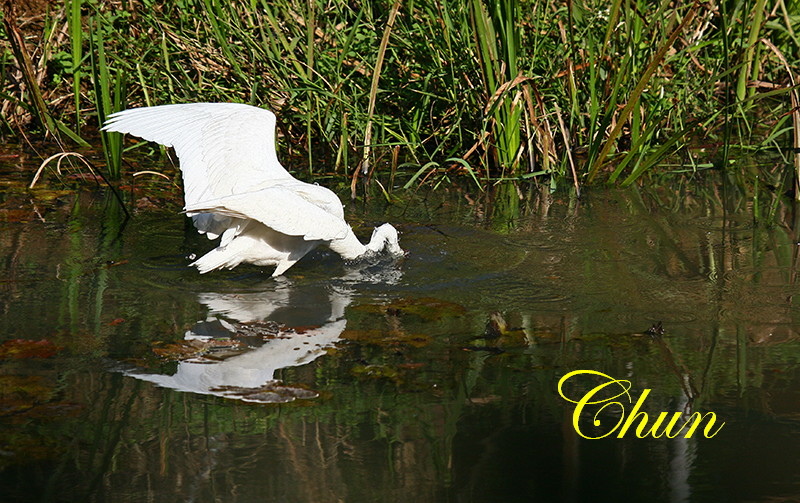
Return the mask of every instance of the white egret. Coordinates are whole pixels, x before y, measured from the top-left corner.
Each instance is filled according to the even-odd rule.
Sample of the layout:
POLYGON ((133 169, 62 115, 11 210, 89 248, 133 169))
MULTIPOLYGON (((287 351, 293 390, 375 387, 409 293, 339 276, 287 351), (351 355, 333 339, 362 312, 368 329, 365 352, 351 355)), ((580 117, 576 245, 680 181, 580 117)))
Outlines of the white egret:
POLYGON ((388 223, 376 228, 368 244, 361 244, 345 221, 342 202, 330 189, 297 180, 287 172, 278 160, 275 148, 276 115, 267 110, 243 104, 229 103, 196 103, 167 105, 130 109, 110 115, 102 130, 130 134, 176 149, 184 181, 185 213, 192 218, 197 230, 212 240, 221 236, 219 246, 192 263, 202 273, 222 268, 232 268, 244 262, 262 266, 276 266, 272 276, 279 276, 318 245, 325 244, 346 259, 354 259, 384 251, 394 255, 403 255, 396 229, 388 223))

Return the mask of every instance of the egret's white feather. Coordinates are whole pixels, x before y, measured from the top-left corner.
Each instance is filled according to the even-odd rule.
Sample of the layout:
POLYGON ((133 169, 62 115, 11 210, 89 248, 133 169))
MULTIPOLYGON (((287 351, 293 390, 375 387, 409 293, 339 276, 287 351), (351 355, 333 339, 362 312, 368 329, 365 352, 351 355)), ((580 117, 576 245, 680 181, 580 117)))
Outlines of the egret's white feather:
POLYGON ((194 104, 167 105, 132 109, 112 114, 103 129, 107 131, 127 133, 174 148, 179 159, 184 181, 185 200, 189 204, 252 190, 256 187, 269 185, 272 180, 292 178, 278 161, 274 146, 276 118, 272 112, 243 104, 227 103, 199 103, 194 104), (230 170, 235 166, 235 176, 230 170))
POLYGON ((326 244, 347 260, 384 250, 394 255, 402 255, 396 231, 389 223, 377 228, 367 246, 359 242, 344 219, 344 211, 340 199, 329 189, 297 180, 286 171, 278 160, 275 148, 275 116, 269 111, 243 104, 217 103, 199 103, 139 108, 112 114, 104 126, 103 130, 130 134, 174 148, 179 160, 184 182, 186 214, 191 217, 198 231, 213 239, 221 236, 220 245, 193 263, 201 273, 221 268, 232 268, 243 262, 276 267, 273 276, 282 274, 316 246, 326 244))
POLYGON ((229 228, 233 226, 233 220, 231 217, 212 213, 199 213, 191 216, 194 225, 200 234, 206 234, 209 239, 212 240, 216 239, 229 228))
MULTIPOLYGON (((320 206, 305 193, 291 190, 291 185, 285 184, 256 191, 228 196, 209 201, 186 206, 185 211, 190 214, 195 212, 208 213, 242 219, 252 219, 286 235, 302 237, 306 240, 321 240, 328 241, 346 238, 350 228, 344 219, 320 206)), ((317 187, 319 193, 328 189, 317 187)))

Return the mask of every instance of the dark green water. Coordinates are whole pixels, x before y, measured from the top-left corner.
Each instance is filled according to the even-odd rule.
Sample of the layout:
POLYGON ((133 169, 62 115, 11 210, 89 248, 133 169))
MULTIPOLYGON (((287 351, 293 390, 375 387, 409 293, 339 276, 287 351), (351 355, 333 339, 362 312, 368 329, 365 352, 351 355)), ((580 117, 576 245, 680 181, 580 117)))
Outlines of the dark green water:
MULTIPOLYGON (((110 197, 84 192, 44 200, 42 195, 3 195, 0 210, 0 491, 1 501, 348 501, 780 501, 800 498, 800 344, 797 337, 798 241, 794 206, 769 194, 756 199, 728 186, 699 184, 677 192, 589 191, 580 202, 535 191, 510 189, 490 197, 441 192, 394 206, 349 204, 347 214, 362 238, 384 220, 396 223, 409 256, 397 263, 344 264, 328 251, 314 252, 278 280, 253 266, 199 276, 187 256, 208 249, 209 242, 192 231, 174 203, 145 199, 123 228, 121 211, 110 197), (649 388, 645 412, 713 411, 725 425, 715 437, 637 438, 632 430, 622 438, 584 439, 573 428, 573 405, 557 394, 559 378, 581 368, 631 381, 634 400, 649 388), (186 337, 230 337, 242 346, 189 355, 186 337), (280 380, 278 391, 259 388, 270 379, 280 380), (298 394, 318 397, 276 404, 298 394), (663 335, 644 333, 660 321, 663 335)), ((587 379, 568 387, 575 397, 597 384, 587 379)), ((607 409, 602 424, 614 424, 620 413, 607 409)), ((583 432, 603 433, 585 416, 583 432)))

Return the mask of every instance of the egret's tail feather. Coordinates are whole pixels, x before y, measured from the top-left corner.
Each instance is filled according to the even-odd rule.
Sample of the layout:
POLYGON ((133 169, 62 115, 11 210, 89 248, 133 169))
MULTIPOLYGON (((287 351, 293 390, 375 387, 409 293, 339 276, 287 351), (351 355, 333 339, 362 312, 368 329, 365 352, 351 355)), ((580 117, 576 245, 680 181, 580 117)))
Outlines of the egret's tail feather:
POLYGON ((204 274, 211 271, 223 268, 232 268, 239 264, 241 261, 232 256, 223 248, 219 247, 212 250, 189 265, 191 266, 195 266, 201 274, 204 274))

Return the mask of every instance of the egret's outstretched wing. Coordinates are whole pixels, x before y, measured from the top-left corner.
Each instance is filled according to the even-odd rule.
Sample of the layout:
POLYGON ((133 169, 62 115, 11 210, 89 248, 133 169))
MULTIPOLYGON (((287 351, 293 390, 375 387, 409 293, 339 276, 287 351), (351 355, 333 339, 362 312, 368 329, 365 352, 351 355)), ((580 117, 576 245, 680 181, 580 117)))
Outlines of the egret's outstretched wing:
POLYGON ((275 150, 275 115, 270 111, 244 104, 228 103, 193 103, 130 109, 110 115, 103 130, 130 134, 174 148, 179 158, 184 180, 185 198, 187 205, 251 190, 260 185, 268 184, 271 180, 292 178, 279 162, 275 150))
POLYGON ((345 238, 351 230, 345 220, 329 212, 297 193, 284 187, 275 186, 251 192, 228 196, 186 206, 184 211, 189 214, 198 213, 212 213, 237 218, 255 220, 281 233, 292 236, 301 236, 306 240, 321 240, 330 241, 345 238))

